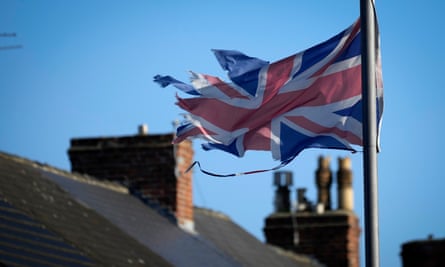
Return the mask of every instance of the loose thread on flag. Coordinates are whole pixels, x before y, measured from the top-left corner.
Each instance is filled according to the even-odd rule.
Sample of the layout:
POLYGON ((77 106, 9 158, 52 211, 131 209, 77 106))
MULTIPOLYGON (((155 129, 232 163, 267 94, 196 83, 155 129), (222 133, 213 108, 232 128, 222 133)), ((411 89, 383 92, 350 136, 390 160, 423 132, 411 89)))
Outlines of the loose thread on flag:
POLYGON ((195 161, 186 169, 185 173, 186 173, 193 169, 194 166, 197 165, 200 171, 203 173, 211 176, 224 178, 225 177, 231 177, 238 176, 247 175, 265 172, 277 170, 287 165, 292 161, 294 157, 293 158, 283 162, 279 165, 275 167, 267 169, 263 169, 251 171, 235 173, 227 174, 220 174, 208 171, 203 169, 199 161, 195 161))

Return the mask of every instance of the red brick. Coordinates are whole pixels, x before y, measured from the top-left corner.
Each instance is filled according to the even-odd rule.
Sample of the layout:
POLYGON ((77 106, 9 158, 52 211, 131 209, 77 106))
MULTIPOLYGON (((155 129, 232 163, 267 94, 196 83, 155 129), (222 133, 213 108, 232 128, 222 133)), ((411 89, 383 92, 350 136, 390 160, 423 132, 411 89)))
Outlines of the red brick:
POLYGON ((72 172, 85 173, 100 179, 124 182, 130 187, 139 191, 148 197, 157 201, 175 214, 179 223, 193 220, 192 176, 192 172, 185 173, 185 170, 193 163, 193 147, 189 140, 176 145, 172 145, 173 134, 164 135, 140 135, 120 137, 100 138, 90 138, 72 139, 70 148, 68 152, 72 166, 72 172), (177 170, 178 176, 176 177, 175 170, 177 170))

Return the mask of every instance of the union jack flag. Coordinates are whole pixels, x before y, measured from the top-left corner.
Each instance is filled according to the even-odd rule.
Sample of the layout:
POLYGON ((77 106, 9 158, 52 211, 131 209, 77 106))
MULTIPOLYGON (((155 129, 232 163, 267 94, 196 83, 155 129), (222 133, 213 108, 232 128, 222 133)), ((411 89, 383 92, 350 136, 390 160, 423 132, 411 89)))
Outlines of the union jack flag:
MULTIPOLYGON (((204 149, 219 149, 240 157, 248 150, 270 150, 273 158, 285 165, 306 148, 326 148, 356 151, 351 145, 362 145, 362 128, 360 20, 357 20, 352 26, 326 41, 301 52, 272 63, 255 58, 233 50, 212 50, 223 69, 227 71, 232 83, 227 83, 217 77, 191 72, 191 85, 179 81, 169 76, 155 76, 154 81, 164 87, 170 84, 195 97, 189 98, 178 98, 177 104, 188 113, 184 121, 179 125, 174 143, 180 142, 187 138, 200 137, 208 142, 202 145, 204 149)), ((377 120, 379 130, 383 108, 383 90, 379 49, 376 47, 377 120)))

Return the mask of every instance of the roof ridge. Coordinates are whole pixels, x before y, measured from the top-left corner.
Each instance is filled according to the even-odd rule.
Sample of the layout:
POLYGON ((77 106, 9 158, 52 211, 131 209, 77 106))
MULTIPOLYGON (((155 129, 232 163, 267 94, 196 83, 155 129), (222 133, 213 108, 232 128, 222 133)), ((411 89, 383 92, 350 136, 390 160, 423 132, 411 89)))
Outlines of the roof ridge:
POLYGON ((265 245, 278 254, 289 258, 295 260, 299 262, 303 262, 307 264, 310 264, 310 266, 324 266, 314 257, 310 255, 300 254, 290 250, 286 250, 280 247, 269 244, 265 244, 265 245))
POLYGON ((208 208, 194 206, 195 211, 200 212, 207 215, 215 217, 222 219, 224 219, 228 221, 232 221, 230 217, 222 212, 213 210, 208 208))
POLYGON ((0 151, 0 157, 7 159, 12 160, 16 162, 26 164, 38 169, 55 174, 62 175, 70 179, 100 187, 118 192, 125 194, 129 194, 128 188, 116 182, 107 180, 100 180, 92 176, 85 174, 75 173, 64 170, 50 165, 46 163, 43 163, 20 156, 12 154, 2 151, 0 151))

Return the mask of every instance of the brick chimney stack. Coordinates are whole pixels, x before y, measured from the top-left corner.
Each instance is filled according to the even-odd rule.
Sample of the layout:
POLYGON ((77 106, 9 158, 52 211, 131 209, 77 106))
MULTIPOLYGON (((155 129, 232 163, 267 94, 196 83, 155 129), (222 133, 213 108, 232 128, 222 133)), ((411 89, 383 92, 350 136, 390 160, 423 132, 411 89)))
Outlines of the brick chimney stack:
POLYGON ((192 171, 185 173, 187 169, 192 163, 194 151, 193 150, 191 141, 184 141, 174 146, 175 148, 175 153, 176 165, 175 169, 176 183, 176 209, 175 209, 178 222, 180 226, 193 232, 194 230, 193 207, 192 175, 192 171))
MULTIPOLYGON (((352 178, 351 163, 349 159, 339 159, 339 167, 337 180, 339 181, 339 192, 342 194, 339 209, 336 210, 328 209, 321 211, 313 208, 310 201, 304 196, 305 189, 301 188, 297 189, 298 195, 298 208, 296 211, 282 212, 275 211, 265 219, 265 224, 264 231, 266 243, 300 254, 312 255, 321 263, 331 267, 359 267, 359 244, 360 230, 358 218, 353 212, 352 197, 352 178)), ((329 159, 320 157, 318 162, 319 166, 315 173, 315 179, 318 190, 317 198, 319 203, 323 203, 326 207, 330 207, 330 185, 332 181, 332 173, 329 166, 329 159)))
POLYGON ((437 267, 445 265, 445 239, 435 239, 431 234, 427 239, 417 240, 413 240, 402 244, 402 250, 400 254, 402 261, 402 267, 437 267))
POLYGON ((193 150, 191 142, 185 141, 177 145, 172 145, 173 134, 165 134, 149 135, 147 126, 141 124, 137 135, 118 137, 79 138, 71 139, 71 146, 68 151, 72 171, 90 175, 99 179, 117 181, 128 187, 131 192, 151 204, 157 207, 168 216, 172 216, 179 226, 187 230, 193 231, 192 172, 184 173, 193 160, 193 150))

